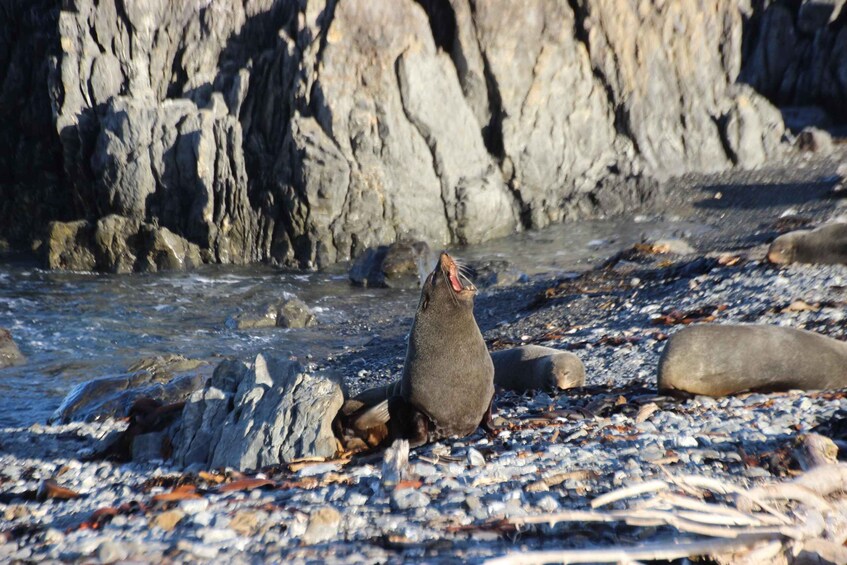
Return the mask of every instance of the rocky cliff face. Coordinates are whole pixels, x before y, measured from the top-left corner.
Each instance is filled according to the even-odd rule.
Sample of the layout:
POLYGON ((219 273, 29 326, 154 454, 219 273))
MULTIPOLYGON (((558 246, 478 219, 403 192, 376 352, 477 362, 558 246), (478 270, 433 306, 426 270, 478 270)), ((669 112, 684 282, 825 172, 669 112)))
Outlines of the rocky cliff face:
MULTIPOLYGON (((61 244, 45 229, 49 220, 86 220, 90 232, 103 217, 183 237, 182 247, 197 246, 204 261, 241 263, 262 260, 308 268, 346 259, 371 246, 409 237, 436 245, 477 241, 580 216, 617 213, 656 196, 656 181, 677 173, 755 166, 777 152, 783 126, 778 111, 738 77, 769 93, 749 65, 742 70, 742 51, 756 54, 774 44, 759 30, 756 40, 745 39, 744 27, 768 30, 776 7, 745 8, 736 0, 657 2, 602 0, 487 0, 196 1, 68 0, 59 7, 49 2, 8 4, 0 29, 0 70, 4 70, 0 132, 0 236, 19 243, 44 237, 49 256, 62 256, 61 244)), ((124 271, 146 253, 109 232, 108 239, 134 258, 121 261, 112 249, 90 250, 95 268, 124 271)))

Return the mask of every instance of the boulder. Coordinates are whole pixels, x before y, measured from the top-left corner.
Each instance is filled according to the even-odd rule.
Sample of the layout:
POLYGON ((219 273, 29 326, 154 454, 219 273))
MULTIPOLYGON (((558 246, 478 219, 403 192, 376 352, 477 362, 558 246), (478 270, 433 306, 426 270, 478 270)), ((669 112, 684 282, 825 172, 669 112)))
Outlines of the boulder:
POLYGON ((11 366, 19 365, 26 362, 26 358, 21 352, 14 340, 10 331, 4 328, 0 328, 0 369, 11 366))
POLYGON ((424 280, 433 260, 433 256, 429 247, 425 242, 398 242, 390 245, 367 249, 356 259, 349 272, 350 281, 355 285, 370 287, 404 288, 409 289, 419 288, 424 280))
POLYGON ((97 221, 95 225, 85 220, 73 222, 52 222, 49 227, 46 247, 46 261, 48 268, 59 270, 88 271, 100 271, 116 273, 126 273, 135 271, 150 272, 193 269, 202 264, 203 260, 199 246, 189 242, 166 228, 153 225, 122 216, 112 214, 97 221))
POLYGON ((317 325, 317 320, 310 308, 301 300, 295 296, 291 295, 278 302, 265 305, 257 311, 239 313, 228 318, 226 322, 227 327, 240 330, 276 327, 289 328, 302 328, 317 325))
POLYGON ((468 276, 476 287, 481 289, 491 287, 507 286, 528 280, 528 276, 506 260, 489 260, 485 261, 473 261, 468 263, 466 270, 468 276))
POLYGON ((332 430, 332 422, 344 402, 340 378, 333 375, 310 372, 296 362, 260 353, 249 366, 239 361, 224 361, 216 369, 207 386, 191 395, 184 409, 181 423, 174 437, 174 461, 181 466, 198 465, 211 468, 230 467, 241 470, 256 469, 305 457, 332 457, 336 451, 336 440, 332 430))
POLYGON ((74 387, 50 417, 49 422, 66 423, 72 421, 88 421, 126 417, 136 400, 144 398, 166 405, 183 401, 193 392, 201 387, 209 376, 202 368, 208 364, 200 360, 186 358, 179 355, 167 355, 142 360, 130 367, 126 374, 104 377, 82 383, 74 387))

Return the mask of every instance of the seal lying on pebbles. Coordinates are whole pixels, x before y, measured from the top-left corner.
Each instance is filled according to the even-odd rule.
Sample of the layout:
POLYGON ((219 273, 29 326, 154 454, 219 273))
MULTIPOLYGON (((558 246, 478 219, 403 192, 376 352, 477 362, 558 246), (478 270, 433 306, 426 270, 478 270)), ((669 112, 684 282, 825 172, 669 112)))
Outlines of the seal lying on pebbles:
POLYGON ((381 441, 379 428, 387 422, 388 440, 408 439, 412 447, 449 436, 467 436, 482 424, 487 426, 494 392, 494 366, 473 314, 473 304, 477 289, 468 282, 464 284, 455 261, 443 251, 435 268, 425 281, 409 337, 403 374, 400 381, 364 392, 342 409, 342 416, 348 416, 348 425, 359 431, 369 431, 367 443, 373 445, 372 441, 381 441))
POLYGON ((696 325, 685 328, 670 337, 660 357, 658 372, 658 389, 667 392, 680 391, 698 395, 721 396, 747 391, 815 390, 847 387, 847 343, 808 331, 777 326, 755 325, 696 325))
POLYGON ((491 353, 495 373, 494 380, 496 386, 519 392, 531 390, 543 390, 552 391, 582 386, 585 382, 585 369, 578 357, 572 353, 538 345, 527 345, 491 353))
POLYGON ((770 245, 767 256, 768 260, 775 264, 803 263, 814 264, 847 264, 847 223, 831 223, 812 230, 801 230, 788 233, 777 237, 770 245))

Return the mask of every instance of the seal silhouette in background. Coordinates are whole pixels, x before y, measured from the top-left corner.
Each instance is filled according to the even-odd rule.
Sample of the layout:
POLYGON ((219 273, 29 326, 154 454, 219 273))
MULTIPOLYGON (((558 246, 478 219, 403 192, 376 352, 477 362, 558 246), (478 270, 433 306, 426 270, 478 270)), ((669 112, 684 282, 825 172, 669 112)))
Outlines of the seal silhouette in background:
POLYGON ((770 262, 776 264, 804 263, 809 264, 847 264, 847 223, 834 223, 821 226, 813 230, 799 230, 779 236, 770 245, 767 257, 770 262))

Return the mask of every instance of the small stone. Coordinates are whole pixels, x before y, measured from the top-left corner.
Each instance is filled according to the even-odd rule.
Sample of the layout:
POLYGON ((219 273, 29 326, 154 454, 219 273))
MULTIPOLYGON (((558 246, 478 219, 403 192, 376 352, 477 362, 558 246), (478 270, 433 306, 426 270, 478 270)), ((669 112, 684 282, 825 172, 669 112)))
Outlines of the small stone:
POLYGON ((197 532, 197 536, 206 544, 213 544, 231 540, 238 536, 234 530, 227 528, 202 528, 197 532))
POLYGON ((99 546, 97 554, 98 558, 101 563, 113 563, 124 560, 128 557, 128 551, 123 545, 111 540, 106 540, 99 546))
POLYGON ((253 534, 257 531, 260 521, 260 515, 256 512, 244 510, 237 512, 228 526, 240 535, 249 536, 253 534))
POLYGON ((187 515, 182 511, 178 509, 173 509, 171 510, 165 511, 155 516, 150 522, 151 527, 158 527, 168 532, 173 530, 180 521, 187 515))
POLYGON ((431 499, 426 494, 414 489, 403 489, 394 491, 391 495, 391 505, 394 510, 406 510, 414 508, 421 508, 427 506, 431 503, 431 499))
POLYGON ((335 537, 337 533, 341 518, 341 514, 334 508, 330 507, 323 507, 313 512, 310 516, 308 525, 305 532, 302 537, 303 543, 309 545, 323 542, 335 537))
POLYGON ((467 452, 467 458, 468 464, 472 467, 477 467, 485 465, 485 459, 483 455, 477 450, 473 448, 469 448, 467 452))
POLYGON ((186 514, 193 515, 207 510, 209 505, 209 501, 200 497, 199 499, 194 499, 184 500, 179 503, 179 509, 183 511, 186 514))
POLYGON ((678 436, 675 441, 677 447, 696 447, 699 445, 695 437, 689 436, 678 436))

